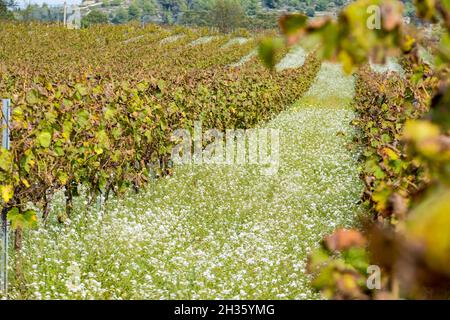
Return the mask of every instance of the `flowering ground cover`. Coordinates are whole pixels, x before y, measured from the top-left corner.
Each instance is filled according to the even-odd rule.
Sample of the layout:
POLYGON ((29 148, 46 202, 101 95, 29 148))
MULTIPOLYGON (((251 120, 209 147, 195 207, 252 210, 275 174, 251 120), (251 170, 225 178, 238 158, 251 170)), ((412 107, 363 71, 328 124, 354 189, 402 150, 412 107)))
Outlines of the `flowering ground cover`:
MULTIPOLYGON (((24 279, 22 286, 12 285, 11 297, 42 299, 92 299, 294 299, 321 298, 311 288, 305 270, 307 254, 317 245, 322 237, 339 226, 351 226, 359 210, 358 201, 362 187, 358 177, 357 154, 345 148, 355 133, 350 125, 353 113, 349 106, 353 93, 353 78, 344 76, 338 65, 323 64, 316 81, 307 94, 294 106, 261 127, 280 130, 280 157, 278 173, 264 176, 257 165, 185 165, 176 167, 173 175, 156 181, 137 194, 131 193, 122 199, 113 199, 102 205, 90 205, 83 196, 75 199, 73 218, 62 224, 50 220, 48 227, 30 231, 24 240, 21 266, 24 279)), ((62 193, 52 204, 54 221, 64 209, 64 201, 62 193)))

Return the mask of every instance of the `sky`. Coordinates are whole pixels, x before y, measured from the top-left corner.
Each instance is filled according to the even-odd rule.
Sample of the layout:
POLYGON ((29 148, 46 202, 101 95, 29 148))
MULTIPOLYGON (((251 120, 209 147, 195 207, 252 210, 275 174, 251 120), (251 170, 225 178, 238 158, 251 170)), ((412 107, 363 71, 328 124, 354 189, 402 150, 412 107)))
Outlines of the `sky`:
MULTIPOLYGON (((49 5, 60 5, 64 4, 64 0, 17 0, 17 2, 21 7, 26 6, 29 2, 32 4, 37 4, 41 5, 42 3, 46 3, 49 5)), ((68 4, 79 4, 83 1, 81 0, 66 0, 68 4)))

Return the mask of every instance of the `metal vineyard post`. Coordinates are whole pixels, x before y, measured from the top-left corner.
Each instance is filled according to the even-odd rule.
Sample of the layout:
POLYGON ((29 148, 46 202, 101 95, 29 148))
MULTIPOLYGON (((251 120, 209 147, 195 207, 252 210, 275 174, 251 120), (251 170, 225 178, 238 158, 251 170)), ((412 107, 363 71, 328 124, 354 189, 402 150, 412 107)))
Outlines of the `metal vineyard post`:
MULTIPOLYGON (((8 276, 8 272, 7 268, 8 264, 8 237, 7 214, 7 208, 3 207, 1 215, 1 247, 0 254, 1 252, 0 265, 0 287, 6 297, 7 294, 8 282, 7 280, 8 276)), ((10 109, 10 99, 3 99, 2 102, 2 147, 8 150, 10 149, 10 142, 9 127, 11 110, 10 109)))

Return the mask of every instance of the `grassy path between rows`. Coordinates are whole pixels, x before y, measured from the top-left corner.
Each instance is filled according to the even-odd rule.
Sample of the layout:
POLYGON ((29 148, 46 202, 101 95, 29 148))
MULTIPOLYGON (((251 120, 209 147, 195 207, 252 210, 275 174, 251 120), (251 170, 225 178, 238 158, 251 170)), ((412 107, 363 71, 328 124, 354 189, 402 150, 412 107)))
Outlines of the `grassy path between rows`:
MULTIPOLYGON (((355 154, 347 150, 346 146, 354 133, 349 123, 354 113, 349 107, 353 92, 353 78, 344 76, 338 66, 324 63, 316 81, 307 94, 294 106, 264 126, 280 129, 280 164, 278 175, 264 176, 256 165, 233 166, 199 165, 177 167, 173 176, 158 181, 140 194, 123 199, 114 199, 102 209, 88 209, 87 214, 76 214, 69 227, 55 225, 32 232, 25 245, 23 266, 27 285, 27 298, 58 298, 229 299, 295 299, 320 298, 310 287, 305 268, 307 253, 318 244, 323 235, 337 227, 351 225, 358 211, 358 202, 361 186, 359 181, 355 154)), ((13 288, 12 295, 20 296, 18 288, 13 288)))

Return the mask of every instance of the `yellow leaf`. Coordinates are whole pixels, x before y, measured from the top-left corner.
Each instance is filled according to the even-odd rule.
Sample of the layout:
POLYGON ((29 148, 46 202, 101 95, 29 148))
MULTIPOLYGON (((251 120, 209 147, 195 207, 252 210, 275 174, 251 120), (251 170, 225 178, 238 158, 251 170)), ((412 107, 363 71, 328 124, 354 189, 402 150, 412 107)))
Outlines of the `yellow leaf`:
POLYGON ((28 188, 30 187, 30 185, 28 181, 26 179, 22 178, 21 180, 24 185, 28 188))
POLYGON ((341 51, 338 56, 339 59, 342 63, 343 69, 345 72, 345 73, 349 74, 351 73, 353 69, 353 65, 352 58, 346 51, 341 51))
POLYGON ((58 178, 62 185, 65 185, 67 183, 68 179, 68 175, 64 172, 59 172, 58 174, 58 178))
POLYGON ((389 159, 393 160, 397 160, 399 158, 395 151, 394 151, 391 149, 387 147, 386 147, 382 149, 384 150, 383 151, 389 158, 389 159))
POLYGON ((427 263, 437 270, 439 270, 450 276, 450 271, 448 267, 450 264, 450 232, 450 202, 450 188, 441 187, 432 193, 422 202, 410 212, 407 224, 407 233, 409 237, 418 241, 425 246, 425 254, 427 259, 427 263))
POLYGON ((5 203, 8 203, 12 198, 14 194, 14 190, 12 185, 2 185, 1 187, 0 185, 1 193, 2 197, 5 203))
POLYGON ((404 132, 404 137, 407 139, 412 140, 417 143, 418 143, 424 140, 438 136, 440 132, 439 127, 428 121, 424 120, 410 120, 406 122, 404 132))
POLYGON ((100 147, 94 147, 94 151, 95 151, 97 155, 99 155, 103 153, 103 149, 100 147))

